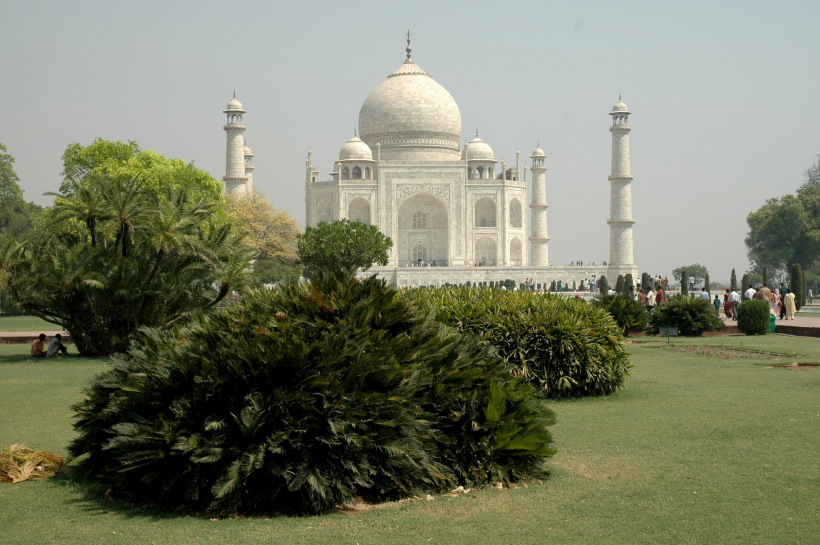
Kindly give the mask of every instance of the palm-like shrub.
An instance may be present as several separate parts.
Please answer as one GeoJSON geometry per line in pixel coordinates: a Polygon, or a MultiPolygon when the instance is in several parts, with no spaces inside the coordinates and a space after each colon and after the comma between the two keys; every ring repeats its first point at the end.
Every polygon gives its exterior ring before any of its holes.
{"type": "Polygon", "coordinates": [[[691,297],[687,295],[675,295],[655,308],[651,316],[651,326],[653,333],[658,334],[660,327],[671,327],[678,328],[679,334],[683,336],[698,336],[705,332],[718,330],[724,327],[723,321],[718,317],[717,312],[712,306],[710,301],[697,297],[691,297]]]}
{"type": "Polygon", "coordinates": [[[87,398],[75,407],[79,435],[69,449],[74,456],[88,455],[79,465],[88,476],[113,489],[118,496],[224,515],[255,512],[308,514],[325,512],[356,497],[374,501],[396,498],[461,484],[471,486],[541,474],[544,457],[554,453],[548,428],[555,420],[527,382],[512,375],[503,361],[482,345],[430,319],[375,276],[366,281],[318,273],[311,284],[250,293],[236,304],[199,317],[184,328],[168,332],[151,330],[125,354],[114,357],[111,370],[96,377],[87,389],[87,398]]]}
{"type": "Polygon", "coordinates": [[[610,314],[626,336],[633,331],[641,331],[645,329],[649,322],[650,316],[645,306],[628,294],[616,294],[612,295],[600,294],[593,299],[592,306],[604,310],[610,314]]]}
{"type": "Polygon", "coordinates": [[[252,252],[240,246],[241,239],[227,222],[219,221],[220,201],[184,189],[167,191],[162,197],[143,190],[141,180],[89,178],[68,198],[59,197],[51,211],[52,221],[25,244],[0,256],[0,267],[9,271],[8,288],[26,311],[66,329],[80,352],[89,355],[103,355],[125,350],[140,328],[168,326],[217,304],[233,290],[242,288],[247,279],[252,252]]]}
{"type": "Polygon", "coordinates": [[[757,300],[748,300],[743,302],[738,306],[737,317],[737,324],[739,330],[747,335],[764,334],[768,333],[770,328],[770,311],[769,306],[765,301],[757,300]]]}
{"type": "Polygon", "coordinates": [[[623,385],[628,376],[630,366],[621,329],[606,311],[590,306],[582,299],[568,299],[559,295],[518,292],[477,291],[464,288],[444,288],[429,290],[412,290],[407,293],[424,312],[429,312],[438,320],[470,334],[485,344],[493,346],[504,360],[515,367],[515,372],[528,379],[550,398],[561,398],[611,394],[623,385]]]}

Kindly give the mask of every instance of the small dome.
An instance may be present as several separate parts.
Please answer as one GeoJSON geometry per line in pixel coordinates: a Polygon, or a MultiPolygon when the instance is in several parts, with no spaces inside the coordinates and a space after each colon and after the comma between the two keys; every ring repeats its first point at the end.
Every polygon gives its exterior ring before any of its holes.
{"type": "Polygon", "coordinates": [[[244,148],[244,156],[247,157],[253,157],[253,155],[251,149],[246,145],[244,148]]]}
{"type": "Polygon", "coordinates": [[[467,160],[478,160],[495,162],[493,151],[491,147],[487,143],[477,136],[467,144],[466,152],[467,160]]]}
{"type": "Polygon", "coordinates": [[[372,160],[372,152],[370,147],[366,143],[356,136],[355,136],[345,144],[340,151],[339,160],[357,159],[362,160],[372,160]]]}
{"type": "Polygon", "coordinates": [[[234,97],[227,105],[226,112],[240,112],[244,113],[244,111],[241,103],[234,97]]]}
{"type": "Polygon", "coordinates": [[[620,112],[624,112],[628,113],[628,108],[626,104],[621,101],[619,96],[619,100],[613,107],[612,112],[615,113],[620,112]]]}
{"type": "Polygon", "coordinates": [[[539,143],[534,151],[532,152],[531,157],[545,157],[545,152],[540,147],[540,143],[539,143]]]}

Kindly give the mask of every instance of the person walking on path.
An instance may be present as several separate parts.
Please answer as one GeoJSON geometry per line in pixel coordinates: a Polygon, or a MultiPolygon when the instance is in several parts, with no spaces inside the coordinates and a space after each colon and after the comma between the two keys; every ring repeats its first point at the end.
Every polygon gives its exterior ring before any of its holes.
{"type": "Polygon", "coordinates": [[[701,289],[700,298],[707,301],[711,300],[710,299],[710,294],[707,292],[705,287],[704,287],[701,289]]]}
{"type": "Polygon", "coordinates": [[[758,292],[761,293],[763,298],[761,299],[770,304],[772,297],[772,291],[768,288],[767,283],[764,283],[762,288],[758,292]]]}
{"type": "Polygon", "coordinates": [[[725,291],[723,306],[726,318],[731,318],[732,314],[732,305],[730,297],[730,290],[727,288],[725,291]]]}
{"type": "Polygon", "coordinates": [[[716,311],[719,315],[719,311],[721,307],[721,303],[719,299],[719,297],[716,293],[713,305],[716,311]]]}
{"type": "Polygon", "coordinates": [[[807,291],[807,294],[808,304],[812,304],[813,298],[812,290],[810,287],[807,291]]]}
{"type": "Polygon", "coordinates": [[[662,282],[658,286],[656,296],[655,303],[656,301],[656,306],[661,304],[665,302],[665,293],[662,286],[662,282]]]}
{"type": "Polygon", "coordinates": [[[740,303],[741,298],[740,293],[736,290],[732,290],[730,294],[730,298],[732,307],[732,318],[735,322],[737,319],[737,310],[740,303]]]}
{"type": "Polygon", "coordinates": [[[647,310],[651,313],[654,309],[656,305],[657,299],[657,294],[650,286],[647,293],[647,310]]]}
{"type": "Polygon", "coordinates": [[[780,320],[784,320],[786,315],[786,300],[789,293],[788,289],[782,281],[779,290],[779,310],[778,312],[780,320]]]}
{"type": "Polygon", "coordinates": [[[795,296],[793,292],[789,292],[785,298],[785,309],[786,319],[790,320],[794,320],[796,311],[795,302],[795,296]]]}
{"type": "Polygon", "coordinates": [[[748,288],[744,294],[744,300],[751,300],[755,298],[754,295],[755,297],[756,289],[755,291],[751,284],[749,284],[748,288]]]}
{"type": "Polygon", "coordinates": [[[31,345],[31,357],[45,357],[46,353],[44,343],[46,339],[46,334],[39,334],[38,338],[33,341],[31,345]]]}

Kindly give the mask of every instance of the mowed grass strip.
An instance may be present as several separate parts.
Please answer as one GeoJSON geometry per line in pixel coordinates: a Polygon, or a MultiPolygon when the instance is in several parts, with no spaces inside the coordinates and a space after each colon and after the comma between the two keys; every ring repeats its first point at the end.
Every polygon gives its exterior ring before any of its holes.
{"type": "Polygon", "coordinates": [[[50,323],[36,316],[2,316],[0,319],[0,333],[5,332],[32,332],[63,331],[60,326],[50,323]]]}
{"type": "MultiPolygon", "coordinates": [[[[634,370],[625,390],[614,396],[552,403],[559,420],[554,428],[559,454],[550,462],[554,475],[542,484],[533,483],[513,490],[478,490],[456,498],[438,497],[433,501],[407,502],[362,512],[319,517],[228,520],[219,521],[133,509],[118,502],[89,499],[82,488],[63,478],[0,487],[0,535],[3,543],[125,544],[254,543],[356,544],[479,543],[544,544],[815,543],[820,532],[820,395],[820,370],[769,368],[770,363],[791,363],[788,357],[773,360],[712,358],[632,343],[634,370]]],[[[73,435],[69,405],[81,397],[81,387],[90,376],[106,368],[106,361],[75,358],[33,361],[25,357],[28,347],[0,346],[0,444],[19,443],[64,454],[73,435]]],[[[767,335],[763,337],[719,337],[679,340],[686,343],[734,346],[802,355],[801,361],[820,361],[820,340],[767,335]]]]}

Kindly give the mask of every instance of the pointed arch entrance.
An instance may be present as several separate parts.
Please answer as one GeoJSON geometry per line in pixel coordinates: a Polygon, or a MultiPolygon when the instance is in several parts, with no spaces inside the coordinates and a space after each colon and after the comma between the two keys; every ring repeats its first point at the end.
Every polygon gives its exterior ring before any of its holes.
{"type": "Polygon", "coordinates": [[[405,200],[400,206],[398,213],[398,262],[400,266],[427,264],[438,266],[446,266],[449,262],[449,248],[448,209],[445,203],[438,198],[426,192],[420,192],[405,200]]]}

